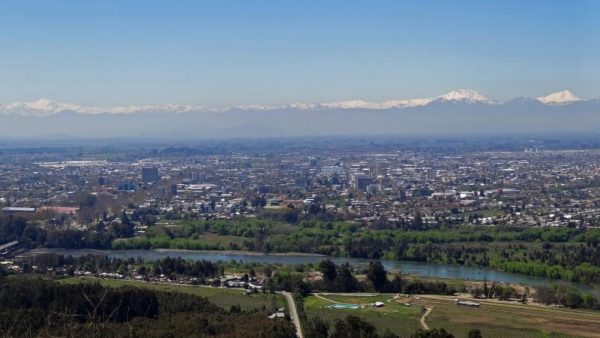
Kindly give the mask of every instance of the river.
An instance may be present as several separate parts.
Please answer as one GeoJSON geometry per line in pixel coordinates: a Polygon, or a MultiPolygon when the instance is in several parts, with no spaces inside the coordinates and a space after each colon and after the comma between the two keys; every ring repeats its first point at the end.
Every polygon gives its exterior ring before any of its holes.
{"type": "MultiPolygon", "coordinates": [[[[52,253],[77,256],[93,253],[105,255],[109,257],[122,258],[138,257],[150,261],[168,257],[180,257],[193,260],[222,261],[227,261],[231,260],[254,263],[297,265],[301,264],[318,263],[324,259],[329,258],[337,264],[346,263],[353,265],[366,264],[372,260],[366,259],[322,256],[318,255],[291,254],[265,254],[250,252],[208,251],[178,250],[163,249],[155,250],[90,250],[84,249],[80,250],[62,249],[34,249],[21,256],[33,255],[41,253],[52,253]]],[[[399,270],[405,274],[429,277],[471,280],[501,282],[534,286],[548,285],[550,283],[561,283],[574,286],[583,291],[592,291],[596,294],[600,294],[600,289],[593,289],[582,284],[574,283],[499,271],[486,268],[439,264],[431,264],[415,262],[380,260],[384,267],[389,270],[399,270]]]]}

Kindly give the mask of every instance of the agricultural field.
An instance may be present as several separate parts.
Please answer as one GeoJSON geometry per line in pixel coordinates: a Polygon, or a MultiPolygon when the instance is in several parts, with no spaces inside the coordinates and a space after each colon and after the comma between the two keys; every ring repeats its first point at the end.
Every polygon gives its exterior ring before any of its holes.
{"type": "Polygon", "coordinates": [[[304,308],[308,319],[318,318],[327,322],[332,325],[339,319],[343,319],[349,315],[353,315],[367,321],[375,326],[380,334],[390,331],[402,337],[408,337],[416,331],[419,327],[418,321],[423,311],[423,307],[419,306],[407,306],[393,301],[393,295],[362,295],[358,294],[349,296],[343,295],[322,294],[309,296],[304,299],[304,308]],[[368,303],[383,302],[385,306],[378,308],[371,306],[355,309],[339,309],[327,307],[337,303],[346,304],[370,304],[368,303]]]}
{"type": "MultiPolygon", "coordinates": [[[[452,333],[457,337],[466,337],[471,329],[480,329],[484,337],[522,337],[526,338],[549,337],[600,337],[600,312],[572,310],[559,308],[492,301],[481,301],[481,308],[473,308],[457,306],[454,301],[455,297],[443,296],[422,296],[409,299],[415,305],[431,308],[431,311],[425,320],[429,328],[443,328],[452,333]]],[[[409,298],[399,298],[398,302],[405,302],[409,298]]]]}
{"type": "Polygon", "coordinates": [[[104,286],[113,287],[128,286],[149,288],[157,290],[186,293],[208,298],[209,301],[227,310],[233,305],[239,305],[242,310],[255,310],[279,308],[286,308],[287,304],[282,296],[277,294],[265,294],[245,295],[242,290],[237,289],[215,288],[199,286],[176,285],[168,284],[157,284],[145,282],[107,279],[102,279],[82,277],[74,277],[58,280],[63,283],[98,282],[104,286]]]}
{"type": "Polygon", "coordinates": [[[479,329],[484,337],[497,338],[512,337],[535,338],[551,337],[555,338],[578,337],[600,337],[600,312],[586,311],[494,301],[481,301],[481,308],[462,307],[455,304],[453,296],[423,296],[407,298],[402,297],[394,298],[394,295],[347,294],[317,294],[305,298],[304,306],[308,319],[319,318],[331,324],[350,315],[355,315],[373,324],[381,334],[388,330],[402,337],[410,337],[418,328],[442,328],[458,337],[467,337],[470,330],[479,329]],[[381,308],[366,306],[359,308],[330,308],[335,304],[355,304],[366,305],[377,301],[382,302],[386,305],[381,308]],[[425,318],[426,309],[431,309],[425,318]],[[410,302],[411,306],[403,305],[410,302]]]}

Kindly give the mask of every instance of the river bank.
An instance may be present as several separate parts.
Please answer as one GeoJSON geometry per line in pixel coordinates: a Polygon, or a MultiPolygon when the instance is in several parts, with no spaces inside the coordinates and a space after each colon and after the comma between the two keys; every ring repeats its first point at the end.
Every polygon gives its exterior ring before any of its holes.
{"type": "MultiPolygon", "coordinates": [[[[299,253],[282,253],[270,254],[254,252],[236,251],[205,251],[165,249],[151,250],[105,250],[83,249],[59,249],[37,248],[17,256],[22,258],[38,254],[51,253],[78,256],[90,254],[104,255],[117,258],[140,258],[151,261],[171,257],[179,257],[192,260],[223,261],[236,261],[263,264],[277,264],[288,265],[317,264],[327,257],[337,264],[349,263],[354,266],[367,264],[374,260],[356,258],[336,257],[299,253]]],[[[408,275],[439,278],[457,279],[468,281],[485,281],[501,283],[526,285],[534,287],[557,283],[573,286],[582,291],[589,291],[599,294],[600,289],[590,287],[582,284],[564,281],[518,274],[478,267],[473,267],[439,264],[432,264],[415,262],[380,260],[384,267],[389,271],[396,270],[408,275]]]]}

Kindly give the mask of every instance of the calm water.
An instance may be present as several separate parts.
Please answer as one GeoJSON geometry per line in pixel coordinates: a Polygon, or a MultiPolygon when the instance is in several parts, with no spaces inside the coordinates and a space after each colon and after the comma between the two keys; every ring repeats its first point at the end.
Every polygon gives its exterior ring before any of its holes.
{"type": "MultiPolygon", "coordinates": [[[[238,252],[233,253],[227,252],[200,251],[158,250],[77,250],[55,249],[41,249],[29,251],[26,255],[35,254],[41,252],[52,252],[58,254],[78,256],[93,253],[119,258],[141,257],[145,260],[154,260],[169,257],[180,257],[193,260],[224,261],[231,260],[254,263],[281,264],[294,265],[312,263],[318,263],[327,257],[325,256],[289,254],[268,255],[238,252]]],[[[392,261],[380,260],[387,270],[395,269],[407,274],[411,274],[420,276],[444,278],[452,278],[468,280],[484,280],[528,285],[535,286],[546,285],[550,283],[562,283],[575,286],[581,290],[593,291],[600,294],[599,288],[593,290],[585,285],[529,276],[498,271],[485,268],[411,262],[401,261],[392,261]]],[[[366,264],[372,260],[366,259],[329,257],[335,264],[348,263],[355,265],[366,264]]]]}

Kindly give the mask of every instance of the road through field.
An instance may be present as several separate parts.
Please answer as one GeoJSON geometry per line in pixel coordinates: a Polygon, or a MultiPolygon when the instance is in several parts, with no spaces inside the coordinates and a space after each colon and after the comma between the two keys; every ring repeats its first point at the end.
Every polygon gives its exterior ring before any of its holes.
{"type": "Polygon", "coordinates": [[[423,329],[444,327],[457,336],[468,333],[466,327],[470,329],[478,328],[488,335],[493,336],[498,333],[507,336],[512,335],[519,330],[523,330],[523,336],[534,337],[543,336],[543,334],[562,334],[570,336],[593,337],[600,337],[600,313],[587,310],[575,310],[538,305],[528,305],[515,302],[504,302],[488,300],[477,300],[482,306],[478,308],[460,307],[455,304],[455,296],[420,295],[412,299],[412,303],[423,306],[429,310],[424,313],[420,320],[420,324],[423,329]],[[533,332],[526,333],[527,330],[538,330],[537,334],[533,332]]]}
{"type": "Polygon", "coordinates": [[[318,298],[326,301],[334,303],[339,304],[339,302],[332,300],[322,296],[322,295],[318,293],[314,293],[313,295],[318,298]]]}
{"type": "Polygon", "coordinates": [[[420,319],[420,323],[422,327],[424,330],[428,330],[430,329],[426,322],[426,319],[428,315],[429,315],[433,308],[434,307],[425,307],[425,311],[426,310],[420,319]]]}
{"type": "Polygon", "coordinates": [[[296,305],[292,294],[288,292],[282,291],[281,293],[285,298],[287,300],[291,318],[296,328],[296,330],[298,338],[303,338],[303,337],[300,320],[297,311],[296,305]]]}

